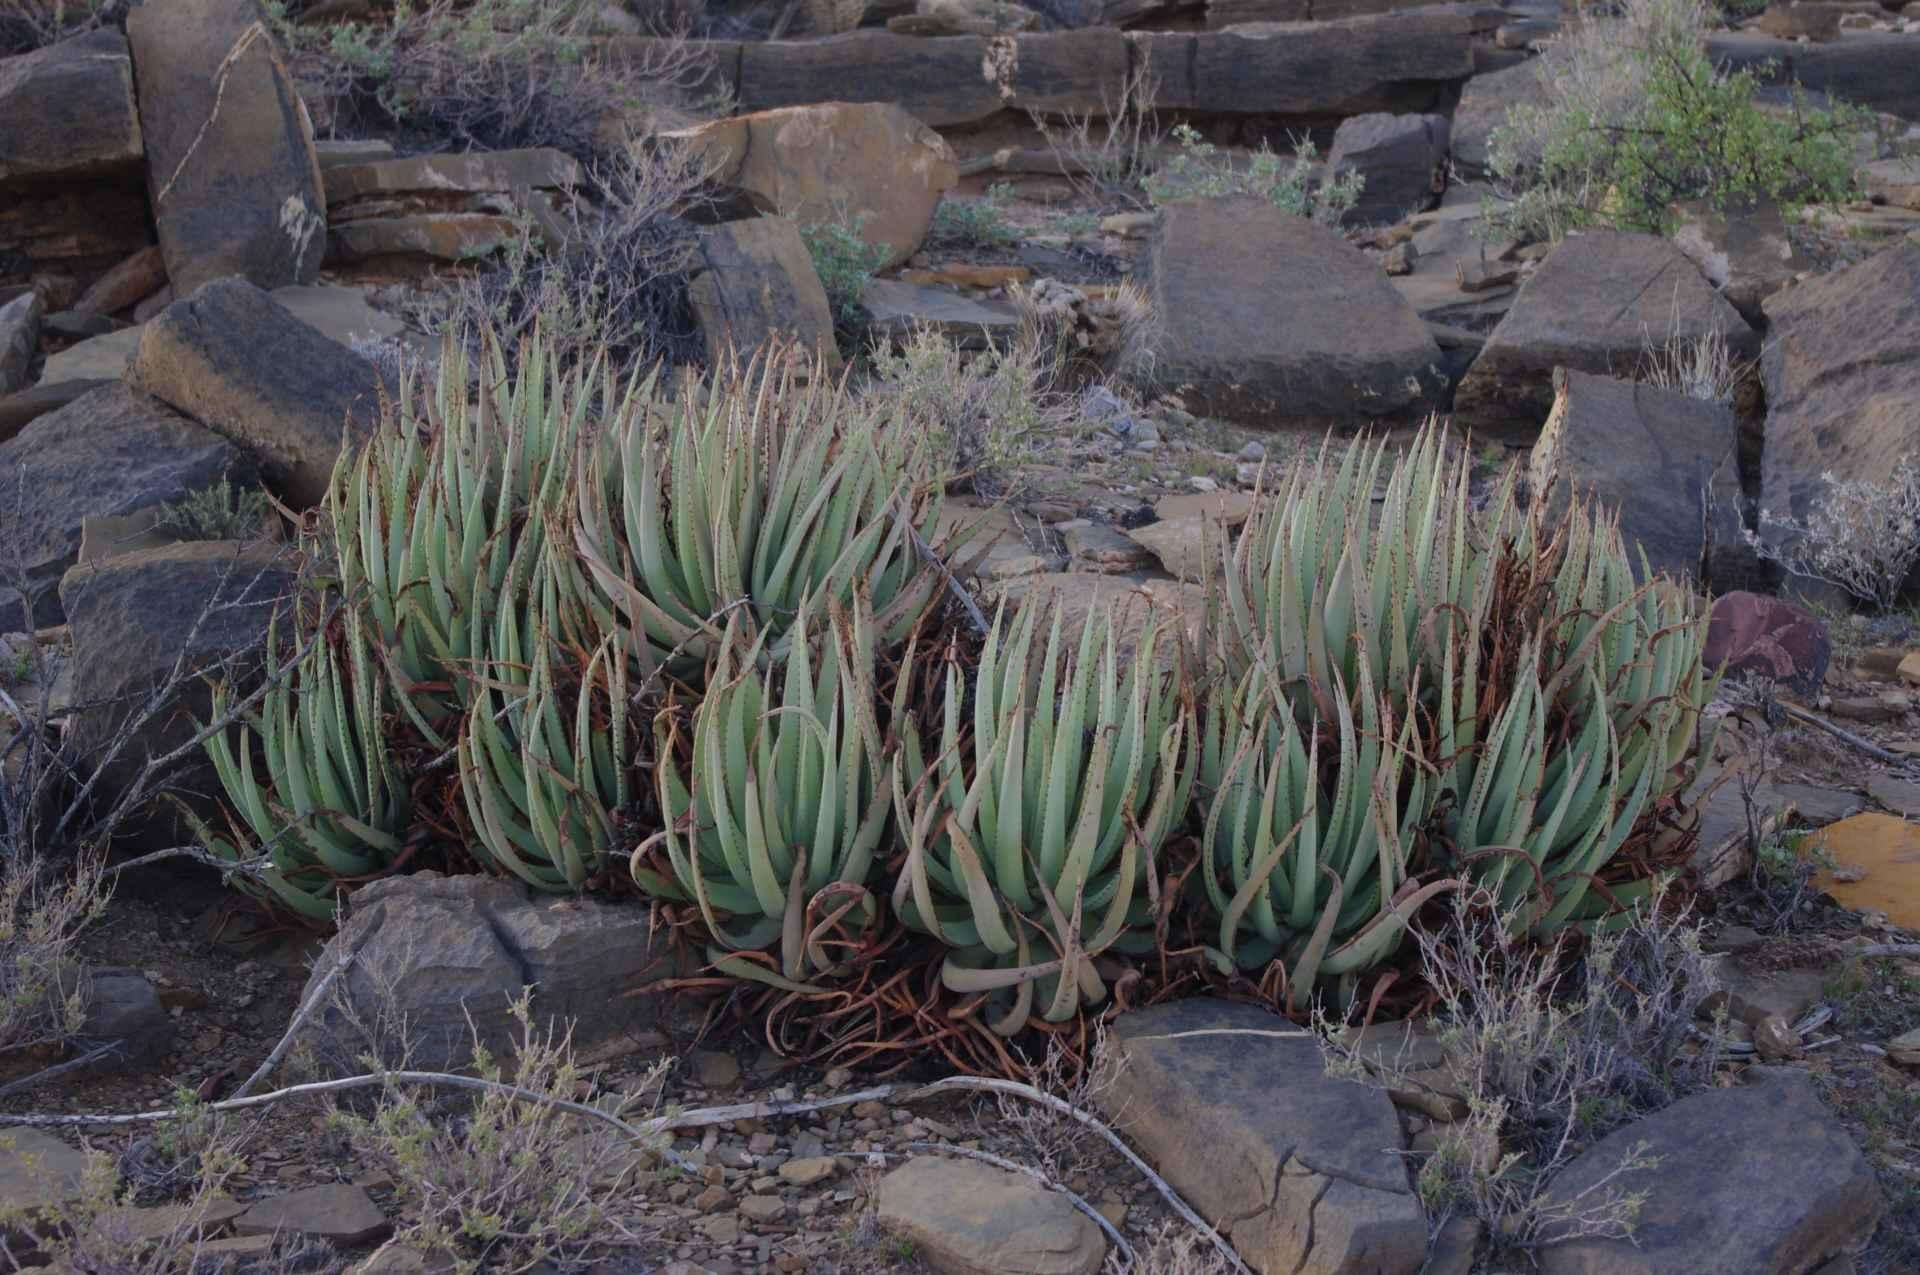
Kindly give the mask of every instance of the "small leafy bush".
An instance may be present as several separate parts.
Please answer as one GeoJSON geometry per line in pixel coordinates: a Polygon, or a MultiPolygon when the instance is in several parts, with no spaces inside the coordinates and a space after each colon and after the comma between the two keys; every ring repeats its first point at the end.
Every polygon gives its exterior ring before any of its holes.
{"type": "Polygon", "coordinates": [[[943,199],[936,210],[929,238],[930,245],[940,248],[999,248],[1014,244],[1018,236],[1006,220],[1005,211],[1013,196],[1013,187],[1008,183],[997,183],[989,187],[983,198],[966,200],[943,199]]]}
{"type": "Polygon", "coordinates": [[[1699,0],[1632,0],[1618,19],[1590,18],[1547,52],[1541,76],[1547,100],[1516,105],[1490,139],[1490,166],[1496,187],[1513,201],[1491,211],[1495,233],[1553,239],[1581,226],[1599,224],[1660,234],[1669,229],[1675,205],[1700,200],[1719,210],[1760,201],[1790,206],[1843,199],[1853,187],[1852,134],[1863,117],[1851,109],[1817,110],[1797,95],[1786,114],[1764,110],[1756,100],[1763,70],[1716,68],[1705,49],[1708,13],[1699,0]]]}
{"type": "Polygon", "coordinates": [[[179,500],[162,505],[156,527],[185,540],[214,541],[249,539],[258,534],[272,510],[265,493],[257,487],[236,486],[224,479],[191,493],[179,500]]]}
{"type": "Polygon", "coordinates": [[[96,860],[79,858],[64,879],[58,879],[21,845],[0,844],[0,1055],[34,1047],[63,1045],[81,1031],[86,1011],[85,984],[74,962],[79,935],[103,915],[108,895],[96,860]]]}
{"type": "Polygon", "coordinates": [[[1264,144],[1251,155],[1245,170],[1238,168],[1191,125],[1182,124],[1171,131],[1180,149],[1144,180],[1147,193],[1156,205],[1236,195],[1253,195],[1264,199],[1285,212],[1332,225],[1354,206],[1365,185],[1362,175],[1350,171],[1314,187],[1316,148],[1308,138],[1296,139],[1294,155],[1290,159],[1277,154],[1264,144]]]}
{"type": "Polygon", "coordinates": [[[838,326],[847,331],[858,329],[864,314],[862,298],[866,285],[886,262],[890,254],[884,246],[868,243],[860,233],[869,217],[863,213],[850,213],[836,221],[807,224],[801,227],[802,237],[827,296],[838,326]]]}

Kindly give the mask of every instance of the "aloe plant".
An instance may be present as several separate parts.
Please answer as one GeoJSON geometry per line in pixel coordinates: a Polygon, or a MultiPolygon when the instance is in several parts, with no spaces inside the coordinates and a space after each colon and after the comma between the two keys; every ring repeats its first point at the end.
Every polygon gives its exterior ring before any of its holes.
{"type": "Polygon", "coordinates": [[[715,943],[710,958],[718,969],[791,990],[813,990],[845,962],[844,943],[877,920],[877,903],[866,887],[890,812],[887,777],[894,745],[875,716],[876,625],[862,598],[849,608],[801,599],[789,636],[783,670],[765,670],[768,636],[737,613],[729,619],[701,698],[683,732],[680,713],[669,708],[656,717],[656,775],[664,828],[632,855],[631,874],[654,897],[694,903],[715,943]],[[751,958],[757,953],[777,954],[777,964],[751,958]]]}
{"type": "Polygon", "coordinates": [[[672,400],[657,394],[636,396],[634,410],[617,418],[582,462],[575,545],[600,592],[658,657],[678,654],[696,668],[718,649],[729,610],[745,609],[756,627],[773,635],[772,655],[805,598],[851,604],[856,585],[865,589],[881,637],[897,642],[912,626],[939,589],[940,577],[920,556],[914,538],[933,539],[941,500],[937,485],[921,482],[910,441],[854,407],[845,390],[816,363],[803,370],[792,360],[769,356],[746,367],[722,369],[709,389],[686,384],[672,400]]]}
{"type": "MultiPolygon", "coordinates": [[[[331,920],[343,881],[379,874],[399,855],[409,816],[408,789],[388,753],[384,722],[391,706],[373,658],[367,626],[353,607],[340,608],[339,635],[312,630],[297,601],[291,628],[309,639],[289,663],[268,667],[269,683],[258,710],[230,730],[209,736],[206,746],[220,781],[236,812],[227,837],[202,824],[196,831],[212,852],[236,862],[264,852],[269,864],[257,877],[266,894],[312,920],[331,920]]],[[[213,719],[224,717],[233,703],[231,686],[219,681],[213,687],[213,719]]],[[[280,617],[277,613],[267,628],[266,650],[279,651],[280,617]]]]}
{"type": "Polygon", "coordinates": [[[1152,946],[1154,859],[1185,813],[1197,764],[1192,706],[1179,664],[1169,671],[1156,659],[1159,629],[1150,621],[1127,660],[1119,657],[1110,613],[1097,609],[1071,639],[1064,606],[1055,601],[1040,650],[1034,645],[1044,607],[997,615],[971,680],[951,659],[945,671],[943,715],[930,759],[910,722],[894,772],[895,806],[905,834],[907,856],[893,887],[893,906],[905,923],[954,949],[943,965],[942,982],[957,993],[1012,992],[992,1026],[1005,1035],[1017,1031],[1036,1009],[1046,1021],[1062,1021],[1107,995],[1093,960],[1109,949],[1139,952],[1152,946]]]}

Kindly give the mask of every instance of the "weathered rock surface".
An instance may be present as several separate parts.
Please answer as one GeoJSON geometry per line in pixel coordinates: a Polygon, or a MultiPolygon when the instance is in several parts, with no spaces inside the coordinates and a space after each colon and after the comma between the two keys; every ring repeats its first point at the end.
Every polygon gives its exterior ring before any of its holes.
{"type": "Polygon", "coordinates": [[[954,155],[943,138],[896,105],[829,103],[823,105],[790,107],[723,119],[665,137],[689,147],[704,159],[715,184],[744,192],[767,210],[806,224],[861,217],[860,234],[868,243],[888,249],[888,265],[902,264],[923,242],[941,196],[958,181],[954,155]]]}
{"type": "Polygon", "coordinates": [[[1107,1242],[1096,1225],[1072,1206],[1065,1197],[1020,1174],[975,1161],[927,1156],[912,1158],[881,1179],[878,1188],[878,1221],[889,1231],[913,1242],[917,1256],[945,1275],[1095,1275],[1106,1257],[1107,1242]]]}
{"type": "Polygon", "coordinates": [[[1631,1239],[1568,1239],[1539,1250],[1540,1269],[1547,1275],[1676,1275],[1714,1270],[1766,1275],[1796,1275],[1865,1242],[1886,1206],[1872,1167],[1800,1073],[1762,1068],[1749,1073],[1748,1084],[1694,1095],[1608,1136],[1559,1173],[1548,1189],[1549,1204],[1562,1204],[1593,1188],[1643,1141],[1659,1166],[1625,1175],[1620,1187],[1647,1192],[1631,1239]]]}
{"type": "Polygon", "coordinates": [[[531,148],[505,151],[425,155],[333,164],[322,169],[323,186],[330,217],[353,214],[355,200],[408,195],[458,200],[466,196],[490,193],[505,194],[524,189],[558,189],[579,184],[582,174],[580,165],[565,153],[549,148],[531,148]]]}
{"type": "Polygon", "coordinates": [[[1671,242],[1652,236],[1606,231],[1591,231],[1563,240],[1525,284],[1455,393],[1455,419],[1483,435],[1529,442],[1546,419],[1553,403],[1552,372],[1557,367],[1610,376],[1632,376],[1671,338],[1689,342],[1714,332],[1724,338],[1735,358],[1750,358],[1758,352],[1758,336],[1671,242]]]}
{"type": "Polygon", "coordinates": [[[1175,203],[1165,209],[1151,250],[1149,287],[1156,328],[1156,376],[1170,389],[1178,388],[1190,409],[1260,424],[1323,425],[1413,415],[1429,407],[1441,388],[1440,353],[1425,325],[1393,288],[1376,264],[1330,229],[1282,212],[1257,197],[1175,203]]]}
{"type": "Polygon", "coordinates": [[[31,1212],[59,1207],[80,1197],[88,1159],[84,1154],[50,1133],[30,1127],[0,1126],[0,1197],[9,1207],[31,1212]]]}
{"type": "Polygon", "coordinates": [[[1242,1258],[1260,1275],[1281,1273],[1409,1275],[1421,1268],[1428,1242],[1424,1214],[1408,1182],[1401,1129],[1391,1101],[1383,1091],[1326,1076],[1317,1042],[1256,1007],[1197,998],[1122,1015],[1110,1029],[1126,1063],[1098,1102],[1182,1195],[1230,1238],[1242,1258]]]}
{"type": "Polygon", "coordinates": [[[990,345],[1003,344],[1017,331],[1021,318],[1013,305],[990,298],[975,298],[950,288],[917,284],[898,279],[876,279],[869,282],[861,294],[871,332],[902,342],[922,327],[930,328],[964,349],[983,349],[990,345]]]}
{"type": "Polygon", "coordinates": [[[0,60],[0,121],[4,121],[4,143],[0,143],[0,192],[16,188],[24,179],[61,179],[137,172],[144,152],[140,124],[135,108],[133,70],[126,39],[114,30],[97,30],[18,56],[0,60]]]}
{"type": "Polygon", "coordinates": [[[1810,92],[1823,93],[1911,120],[1920,120],[1920,77],[1912,72],[1920,53],[1920,35],[1858,32],[1828,43],[1809,44],[1742,32],[1720,32],[1710,35],[1706,49],[1716,65],[1732,69],[1751,69],[1769,84],[1797,84],[1810,92]]]}
{"type": "Polygon", "coordinates": [[[796,225],[784,217],[760,217],[727,223],[701,232],[689,286],[691,304],[705,339],[710,362],[718,366],[731,350],[746,355],[775,341],[793,341],[806,350],[822,352],[833,366],[839,365],[831,306],[796,225]]]}
{"type": "MultiPolygon", "coordinates": [[[[1775,517],[1804,518],[1825,489],[1823,474],[1842,480],[1882,481],[1900,461],[1920,455],[1920,280],[1920,243],[1905,243],[1835,273],[1811,279],[1769,299],[1765,309],[1772,326],[1762,359],[1768,409],[1762,467],[1761,510],[1775,517]]],[[[1762,535],[1778,541],[1784,534],[1762,517],[1762,535]]]]}
{"type": "MultiPolygon", "coordinates": [[[[314,969],[302,1002],[343,953],[358,952],[358,959],[334,985],[364,1016],[383,1012],[383,1000],[405,1015],[415,1038],[413,1066],[455,1071],[469,1063],[475,1034],[497,1056],[511,1053],[518,1031],[507,1009],[524,987],[533,987],[531,1007],[536,1028],[573,1026],[575,1046],[584,1054],[650,1038],[658,1007],[653,999],[619,994],[669,972],[670,959],[651,944],[645,907],[536,894],[513,880],[476,876],[448,877],[425,872],[368,883],[352,894],[350,912],[314,969]]],[[[316,1015],[303,1036],[326,1066],[355,1071],[355,1055],[385,1043],[358,1037],[335,1008],[316,1015]]]]}
{"type": "Polygon", "coordinates": [[[151,245],[131,255],[100,277],[73,306],[73,312],[84,315],[113,315],[131,307],[167,285],[164,257],[159,248],[151,245]]]}
{"type": "Polygon", "coordinates": [[[1764,301],[1786,287],[1810,264],[1794,248],[1778,207],[1770,205],[1726,212],[1699,205],[1682,209],[1685,220],[1672,236],[1675,244],[1753,327],[1765,326],[1764,301]]]}
{"type": "Polygon", "coordinates": [[[186,296],[210,280],[236,274],[263,288],[316,281],[324,248],[325,206],[307,113],[273,42],[257,0],[155,0],[130,12],[126,28],[134,57],[151,208],[175,295],[186,296]]]}
{"type": "Polygon", "coordinates": [[[340,1183],[308,1187],[255,1203],[234,1220],[234,1230],[241,1235],[301,1235],[322,1238],[342,1247],[370,1243],[385,1236],[392,1227],[364,1189],[353,1184],[340,1183]]]}
{"type": "Polygon", "coordinates": [[[0,448],[0,526],[7,526],[22,556],[30,588],[38,594],[30,624],[17,593],[0,587],[0,632],[57,623],[64,614],[55,587],[76,558],[84,521],[89,515],[123,514],[173,501],[246,467],[244,455],[225,439],[157,403],[115,385],[86,394],[66,406],[35,419],[0,448]]]}
{"type": "MultiPolygon", "coordinates": [[[[272,544],[223,541],[186,541],[124,553],[73,567],[60,582],[60,600],[74,640],[73,678],[76,702],[88,706],[73,720],[74,745],[86,763],[101,770],[97,788],[110,801],[137,778],[149,755],[160,756],[192,739],[198,721],[211,720],[210,689],[192,674],[240,656],[232,675],[241,683],[256,664],[272,612],[294,585],[294,564],[272,544]],[[182,657],[190,678],[137,730],[128,728],[182,657]]],[[[210,761],[195,750],[169,779],[202,818],[215,814],[220,787],[210,761]]],[[[170,807],[157,810],[138,836],[169,846],[185,825],[170,807]]]]}
{"type": "Polygon", "coordinates": [[[29,291],[0,306],[0,394],[13,394],[29,385],[32,362],[37,352],[45,306],[40,293],[29,291]]]}
{"type": "Polygon", "coordinates": [[[1465,85],[1452,119],[1450,138],[1452,162],[1462,177],[1479,178],[1487,175],[1489,159],[1488,146],[1490,136],[1505,120],[1508,111],[1517,104],[1532,104],[1544,101],[1539,62],[1530,60],[1507,68],[1473,76],[1465,85]]]}
{"type": "Polygon", "coordinates": [[[333,165],[322,169],[328,212],[328,266],[406,258],[421,262],[467,262],[504,248],[519,239],[522,220],[530,216],[543,227],[554,219],[553,193],[579,184],[582,175],[579,163],[563,153],[544,147],[500,152],[418,156],[333,165]]]}
{"type": "Polygon", "coordinates": [[[394,216],[372,217],[331,226],[327,233],[326,261],[329,268],[397,258],[413,258],[432,262],[465,263],[493,254],[511,245],[520,237],[520,225],[512,216],[489,213],[437,212],[394,216]]]}
{"type": "Polygon", "coordinates": [[[1348,118],[1339,125],[1327,156],[1328,173],[1335,175],[1350,171],[1359,174],[1364,183],[1358,200],[1342,219],[1349,225],[1395,224],[1409,214],[1431,208],[1444,188],[1450,133],[1449,121],[1441,115],[1371,113],[1348,118]]]}
{"type": "Polygon", "coordinates": [[[1739,590],[1716,598],[1710,614],[1709,629],[1703,652],[1703,662],[1710,671],[1725,664],[1730,675],[1754,675],[1770,679],[1797,696],[1811,697],[1822,685],[1831,654],[1831,641],[1823,623],[1782,599],[1739,590]]]}
{"type": "Polygon", "coordinates": [[[1743,496],[1737,472],[1738,429],[1730,409],[1672,390],[1560,369],[1554,373],[1555,403],[1531,454],[1530,484],[1535,493],[1547,492],[1549,510],[1567,510],[1576,498],[1593,498],[1617,513],[1631,554],[1636,541],[1653,570],[1708,583],[1718,590],[1751,584],[1759,566],[1744,538],[1743,496]]]}
{"type": "Polygon", "coordinates": [[[113,382],[103,379],[90,379],[42,383],[0,398],[0,443],[4,443],[19,433],[28,423],[71,402],[85,393],[113,382]]]}
{"type": "Polygon", "coordinates": [[[88,1047],[117,1043],[115,1051],[89,1068],[96,1071],[149,1069],[173,1049],[175,1024],[151,982],[137,969],[106,968],[86,971],[86,1009],[79,1036],[88,1047]]]}
{"type": "Polygon", "coordinates": [[[131,383],[249,449],[269,485],[300,508],[320,503],[346,435],[363,437],[377,420],[379,375],[370,362],[296,318],[265,292],[240,279],[225,279],[207,285],[144,325],[129,376],[131,383]]]}

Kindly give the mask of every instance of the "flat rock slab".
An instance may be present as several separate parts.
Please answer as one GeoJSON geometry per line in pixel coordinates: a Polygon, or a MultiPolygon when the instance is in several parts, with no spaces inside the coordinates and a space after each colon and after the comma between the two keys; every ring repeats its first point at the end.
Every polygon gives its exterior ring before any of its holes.
{"type": "Polygon", "coordinates": [[[1125,1062],[1098,1102],[1182,1195],[1230,1238],[1242,1258],[1260,1275],[1410,1275],[1421,1268],[1427,1248],[1427,1221],[1408,1181],[1401,1126],[1386,1092],[1326,1075],[1317,1042],[1282,1019],[1251,1006],[1198,998],[1122,1015],[1110,1029],[1125,1062]]]}
{"type": "Polygon", "coordinates": [[[1261,425],[1329,427],[1419,415],[1433,404],[1444,386],[1440,352],[1425,324],[1389,283],[1377,264],[1328,228],[1286,213],[1257,197],[1235,197],[1176,203],[1164,208],[1150,252],[1150,290],[1156,334],[1155,376],[1165,388],[1181,393],[1188,409],[1261,425]]]}
{"type": "Polygon", "coordinates": [[[1108,1243],[1096,1225],[1062,1195],[1021,1174],[972,1160],[928,1156],[911,1159],[882,1178],[878,1187],[878,1220],[885,1229],[913,1242],[916,1256],[944,1275],[1096,1275],[1104,1261],[1108,1243]]]}
{"type": "Polygon", "coordinates": [[[1843,880],[1828,872],[1820,873],[1816,884],[1846,908],[1884,912],[1894,926],[1909,929],[1920,928],[1920,824],[1885,814],[1863,813],[1835,822],[1819,832],[1819,842],[1842,868],[1858,871],[1857,879],[1843,880]]]}
{"type": "Polygon", "coordinates": [[[380,379],[371,362],[297,318],[262,290],[238,278],[213,281],[143,326],[128,381],[250,450],[268,484],[299,509],[321,502],[345,438],[365,437],[377,421],[380,379]]]}
{"type": "Polygon", "coordinates": [[[1707,49],[1716,66],[1753,70],[1766,84],[1796,84],[1810,92],[1825,94],[1911,120],[1920,120],[1920,77],[1913,70],[1920,62],[1920,33],[1849,32],[1830,42],[1808,43],[1740,32],[1716,32],[1708,38],[1707,49]]]}
{"type": "Polygon", "coordinates": [[[1558,1174],[1548,1191],[1549,1205],[1567,1203],[1617,1170],[1636,1144],[1644,1143],[1659,1165],[1622,1176],[1620,1188],[1647,1194],[1631,1239],[1571,1239],[1545,1246],[1537,1255],[1543,1275],[1694,1275],[1715,1270],[1748,1275],[1796,1275],[1867,1241],[1885,1208],[1873,1168],[1801,1074],[1757,1068],[1747,1084],[1688,1097],[1606,1137],[1558,1174]]]}
{"type": "MultiPolygon", "coordinates": [[[[1842,270],[1804,282],[1771,297],[1764,308],[1772,326],[1762,359],[1768,409],[1762,467],[1762,510],[1778,517],[1804,518],[1827,488],[1824,479],[1882,481],[1901,460],[1920,456],[1920,295],[1920,243],[1906,243],[1842,270]]],[[[1785,538],[1762,519],[1762,535],[1785,538]]]]}
{"type": "Polygon", "coordinates": [[[322,1238],[342,1246],[362,1245],[384,1237],[391,1229],[390,1223],[362,1188],[349,1184],[331,1184],[302,1189],[254,1204],[233,1221],[238,1235],[302,1235],[322,1238]]]}
{"type": "Polygon", "coordinates": [[[582,174],[579,163],[562,152],[545,147],[504,151],[426,155],[358,162],[334,162],[322,168],[325,197],[330,208],[364,196],[406,193],[508,193],[523,189],[560,188],[579,184],[582,174]]]}
{"type": "Polygon", "coordinates": [[[1547,507],[1553,517],[1565,512],[1578,500],[1596,500],[1616,514],[1630,554],[1637,545],[1654,571],[1710,583],[1716,591],[1755,584],[1760,570],[1744,537],[1743,497],[1737,463],[1738,426],[1729,407],[1646,384],[1558,369],[1553,375],[1555,402],[1530,457],[1530,487],[1548,494],[1547,507]]]}
{"type": "Polygon", "coordinates": [[[1653,236],[1607,231],[1590,231],[1564,239],[1526,282],[1455,393],[1455,420],[1484,436],[1530,443],[1554,406],[1552,375],[1556,367],[1632,379],[1670,338],[1688,342],[1716,332],[1738,359],[1758,354],[1759,336],[1670,241],[1653,236]]]}
{"type": "Polygon", "coordinates": [[[316,281],[324,248],[325,204],[307,113],[264,23],[256,0],[157,0],[128,14],[127,30],[134,57],[142,129],[146,143],[150,205],[175,295],[185,296],[210,280],[237,274],[263,288],[316,281]]]}
{"type": "Polygon", "coordinates": [[[114,384],[93,391],[56,410],[36,418],[0,448],[0,525],[8,528],[24,560],[29,584],[39,595],[30,626],[20,602],[11,589],[0,588],[0,632],[58,623],[64,615],[55,586],[77,557],[86,518],[98,515],[124,515],[173,501],[247,468],[244,454],[229,441],[160,404],[114,384]]]}
{"type": "Polygon", "coordinates": [[[0,1127],[0,1198],[8,1207],[31,1210],[57,1207],[80,1197],[88,1157],[47,1131],[26,1127],[0,1127]]]}
{"type": "Polygon", "coordinates": [[[25,54],[0,60],[0,120],[6,121],[5,142],[0,144],[0,190],[18,179],[72,178],[138,172],[143,154],[143,139],[135,106],[133,70],[126,39],[117,31],[103,28],[25,54]]]}
{"type": "Polygon", "coordinates": [[[962,348],[979,349],[1003,342],[1019,329],[1020,315],[1012,305],[997,300],[970,297],[953,289],[905,282],[894,279],[870,280],[863,293],[863,303],[869,314],[869,328],[896,341],[905,341],[920,327],[929,327],[962,348]]]}
{"type": "Polygon", "coordinates": [[[689,281],[690,301],[706,342],[710,364],[718,367],[733,351],[745,355],[777,341],[791,341],[808,351],[821,353],[834,368],[839,364],[831,306],[796,224],[783,217],[759,217],[728,223],[699,232],[697,258],[689,281]]]}

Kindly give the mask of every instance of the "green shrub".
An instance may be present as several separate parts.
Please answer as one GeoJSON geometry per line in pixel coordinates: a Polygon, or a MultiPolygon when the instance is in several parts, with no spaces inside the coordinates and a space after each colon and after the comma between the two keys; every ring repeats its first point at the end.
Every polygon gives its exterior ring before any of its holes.
{"type": "Polygon", "coordinates": [[[1296,139],[1296,150],[1291,160],[1274,152],[1263,143],[1251,156],[1242,170],[1190,125],[1182,124],[1171,131],[1180,148],[1145,179],[1145,190],[1156,205],[1236,195],[1252,195],[1266,200],[1283,211],[1331,225],[1354,206],[1364,187],[1363,176],[1349,170],[1315,188],[1313,182],[1317,149],[1309,139],[1296,139]]]}
{"type": "Polygon", "coordinates": [[[943,199],[936,210],[928,241],[931,246],[947,249],[972,248],[1000,248],[1016,243],[1018,236],[1006,220],[1005,211],[1013,196],[1013,187],[1007,183],[997,183],[989,187],[983,198],[965,200],[943,199]]]}
{"type": "Polygon", "coordinates": [[[1490,164],[1496,187],[1513,202],[1494,209],[1490,220],[1496,233],[1550,239],[1587,224],[1658,233],[1671,229],[1676,205],[1696,200],[1721,210],[1764,201],[1790,207],[1845,198],[1853,187],[1852,135],[1864,118],[1853,109],[1817,110],[1796,94],[1786,113],[1765,109],[1756,100],[1764,68],[1716,69],[1704,46],[1705,11],[1693,0],[1634,0],[1622,18],[1589,21],[1550,54],[1541,78],[1549,93],[1545,103],[1515,105],[1490,140],[1490,164]]]}
{"type": "Polygon", "coordinates": [[[213,541],[250,539],[260,532],[271,511],[270,503],[262,490],[252,486],[234,487],[226,478],[161,507],[155,527],[185,540],[204,540],[213,541]]]}
{"type": "Polygon", "coordinates": [[[862,299],[866,285],[886,262],[890,254],[886,247],[870,243],[860,234],[869,217],[863,213],[845,215],[840,221],[807,224],[801,227],[802,237],[827,296],[838,326],[845,332],[858,330],[865,312],[862,299]]]}

